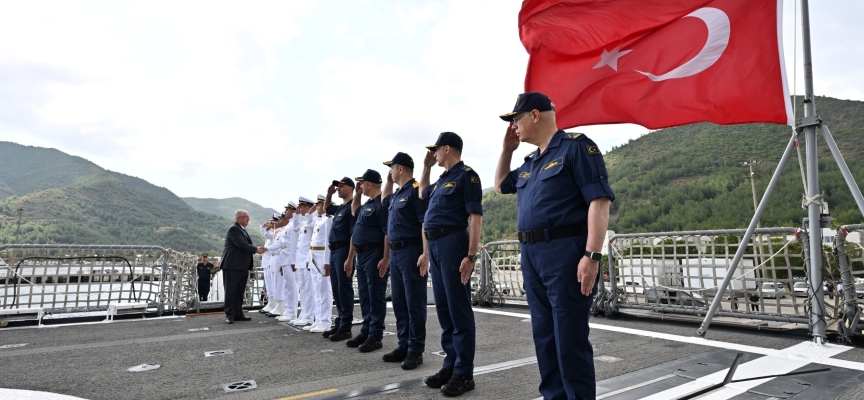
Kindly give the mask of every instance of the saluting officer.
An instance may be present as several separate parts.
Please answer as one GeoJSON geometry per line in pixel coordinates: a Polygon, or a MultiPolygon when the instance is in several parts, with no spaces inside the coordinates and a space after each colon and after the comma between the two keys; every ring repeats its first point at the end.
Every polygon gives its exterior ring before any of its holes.
{"type": "Polygon", "coordinates": [[[520,94],[512,112],[502,115],[502,119],[509,122],[496,172],[496,190],[501,193],[518,193],[518,224],[523,278],[530,310],[533,335],[541,378],[539,390],[545,399],[594,399],[596,393],[592,346],[589,340],[589,312],[602,257],[600,253],[608,224],[610,202],[615,198],[607,180],[607,174],[603,158],[596,144],[583,134],[566,132],[557,128],[554,105],[546,95],[536,92],[520,94]],[[510,171],[512,153],[518,148],[520,141],[538,146],[516,170],[510,171]]]}
{"type": "Polygon", "coordinates": [[[338,317],[333,328],[322,333],[323,337],[327,337],[332,341],[339,341],[348,339],[352,337],[352,329],[354,302],[353,279],[354,272],[353,263],[355,254],[354,249],[351,245],[351,238],[355,222],[352,210],[353,193],[355,185],[352,179],[344,177],[340,180],[334,180],[328,188],[324,206],[327,214],[333,215],[333,220],[329,235],[330,265],[333,270],[330,275],[334,301],[338,317]],[[333,193],[338,193],[338,197],[343,200],[341,205],[332,204],[332,197],[333,193]]]}
{"type": "Polygon", "coordinates": [[[389,247],[386,236],[387,222],[387,209],[382,209],[381,198],[381,175],[376,171],[369,169],[360,177],[356,178],[358,184],[352,204],[353,213],[357,219],[354,228],[352,240],[357,256],[357,271],[358,289],[363,317],[363,325],[357,336],[345,342],[350,347],[358,347],[360,352],[370,352],[381,348],[386,310],[386,289],[389,270],[389,247]],[[364,193],[370,199],[361,205],[360,199],[364,193]]]}
{"type": "MultiPolygon", "coordinates": [[[[277,297],[274,293],[275,293],[273,285],[274,278],[270,266],[270,261],[271,255],[269,251],[262,254],[262,268],[264,272],[265,284],[265,290],[267,294],[267,304],[258,312],[269,315],[278,306],[277,297]]],[[[260,230],[261,235],[265,238],[264,248],[268,247],[274,240],[274,233],[275,229],[274,224],[278,219],[278,214],[274,214],[271,219],[271,220],[261,225],[260,230]]]]}
{"type": "Polygon", "coordinates": [[[310,261],[311,275],[315,292],[315,323],[309,331],[315,333],[324,333],[331,329],[333,304],[330,270],[330,252],[328,244],[328,237],[332,224],[332,217],[324,212],[325,196],[318,195],[315,209],[313,214],[315,222],[310,244],[310,261]]]}
{"type": "Polygon", "coordinates": [[[402,362],[401,368],[407,370],[413,369],[423,363],[422,355],[425,349],[427,309],[427,279],[428,263],[418,264],[423,253],[422,225],[426,210],[426,202],[419,198],[419,184],[413,177],[414,161],[408,154],[399,151],[391,161],[384,162],[390,169],[382,195],[384,208],[389,209],[387,230],[390,249],[391,291],[394,314],[396,318],[398,345],[392,352],[383,356],[384,362],[402,362]],[[393,183],[399,184],[399,189],[393,194],[393,183]]]}
{"type": "MultiPolygon", "coordinates": [[[[428,199],[428,208],[424,220],[425,253],[431,263],[431,271],[436,310],[442,328],[441,345],[446,354],[442,369],[436,374],[425,379],[426,386],[440,388],[442,393],[448,396],[458,396],[475,388],[473,374],[476,338],[475,318],[471,306],[471,290],[469,282],[476,258],[482,222],[482,187],[478,173],[461,161],[463,143],[461,138],[453,132],[442,132],[435,144],[430,146],[424,161],[424,168],[419,188],[424,199],[428,199]],[[436,163],[446,170],[434,185],[430,186],[431,167],[436,163]]],[[[417,265],[426,264],[426,257],[422,256],[417,265]]]]}
{"type": "Polygon", "coordinates": [[[314,290],[311,273],[310,260],[310,250],[309,250],[314,224],[314,220],[311,211],[314,203],[304,196],[300,196],[298,202],[298,207],[297,211],[300,215],[299,218],[295,215],[297,222],[295,226],[295,231],[298,237],[297,248],[292,265],[292,270],[296,271],[296,275],[299,292],[299,297],[301,308],[299,317],[291,323],[295,326],[304,326],[303,330],[310,330],[315,317],[314,290]]]}

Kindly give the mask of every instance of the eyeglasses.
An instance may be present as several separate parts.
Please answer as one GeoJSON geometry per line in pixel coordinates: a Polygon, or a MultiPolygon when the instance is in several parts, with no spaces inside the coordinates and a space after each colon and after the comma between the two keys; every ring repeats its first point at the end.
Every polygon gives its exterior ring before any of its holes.
{"type": "Polygon", "coordinates": [[[513,118],[512,122],[515,124],[516,123],[523,117],[532,113],[530,111],[521,114],[513,118]]]}

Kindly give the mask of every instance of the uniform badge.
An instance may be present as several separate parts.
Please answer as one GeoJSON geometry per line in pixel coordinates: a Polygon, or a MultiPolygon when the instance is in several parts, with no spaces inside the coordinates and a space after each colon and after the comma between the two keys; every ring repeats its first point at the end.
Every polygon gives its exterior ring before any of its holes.
{"type": "Polygon", "coordinates": [[[550,162],[542,167],[541,172],[546,171],[563,163],[563,157],[560,157],[550,162]]]}
{"type": "Polygon", "coordinates": [[[368,212],[373,212],[374,210],[373,208],[369,207],[370,208],[366,208],[365,211],[368,212]]]}
{"type": "Polygon", "coordinates": [[[407,202],[408,198],[407,200],[407,197],[402,197],[404,198],[400,198],[397,202],[407,202]]]}
{"type": "Polygon", "coordinates": [[[465,167],[464,171],[465,170],[466,171],[470,171],[473,169],[470,167],[465,167]]]}
{"type": "Polygon", "coordinates": [[[520,179],[521,178],[526,179],[530,178],[531,174],[530,172],[524,171],[519,174],[520,179]]]}
{"type": "Polygon", "coordinates": [[[444,183],[443,188],[451,188],[456,187],[456,182],[446,182],[448,183],[444,183]]]}
{"type": "Polygon", "coordinates": [[[419,182],[414,182],[412,186],[415,188],[418,188],[419,186],[419,182]]]}
{"type": "Polygon", "coordinates": [[[565,136],[569,139],[576,139],[582,136],[582,134],[581,133],[569,132],[565,136]]]}
{"type": "Polygon", "coordinates": [[[587,150],[588,154],[594,155],[598,155],[601,154],[601,153],[597,146],[587,146],[587,150]]]}
{"type": "Polygon", "coordinates": [[[336,216],[341,217],[344,215],[344,214],[345,213],[341,213],[336,216]]]}
{"type": "Polygon", "coordinates": [[[473,183],[475,183],[479,184],[480,182],[480,181],[479,177],[471,177],[470,181],[473,183]]]}

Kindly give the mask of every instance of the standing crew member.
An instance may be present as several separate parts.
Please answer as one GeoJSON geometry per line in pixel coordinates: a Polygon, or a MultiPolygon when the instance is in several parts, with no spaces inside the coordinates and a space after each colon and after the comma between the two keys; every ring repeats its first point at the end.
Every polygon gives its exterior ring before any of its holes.
{"type": "MultiPolygon", "coordinates": [[[[265,252],[262,256],[262,268],[264,272],[265,288],[267,296],[267,304],[258,312],[269,315],[277,306],[276,295],[274,294],[273,281],[273,275],[271,269],[269,268],[271,255],[269,252],[265,252]]],[[[266,249],[273,241],[274,222],[278,221],[278,217],[275,213],[271,220],[261,225],[260,230],[261,236],[265,238],[264,246],[266,249]]]]}
{"type": "Polygon", "coordinates": [[[503,120],[510,122],[503,141],[503,148],[496,171],[496,190],[501,193],[518,193],[518,224],[523,278],[531,314],[532,331],[541,379],[539,390],[545,399],[595,399],[596,389],[592,347],[589,341],[589,311],[596,286],[602,247],[608,224],[610,203],[614,195],[607,181],[608,176],[602,155],[595,143],[582,134],[566,132],[557,128],[554,106],[546,95],[536,92],[520,94],[512,112],[502,115],[503,120]],[[510,171],[512,153],[518,148],[520,141],[538,146],[516,170],[510,171]]]}
{"type": "Polygon", "coordinates": [[[291,324],[296,326],[304,326],[304,330],[310,330],[313,322],[315,313],[314,296],[311,278],[311,270],[309,266],[310,254],[309,249],[314,221],[311,213],[311,209],[314,204],[312,201],[300,195],[298,202],[298,208],[297,212],[301,215],[295,228],[298,238],[296,250],[292,264],[292,270],[296,271],[297,282],[299,289],[300,308],[300,317],[291,324]]]}
{"type": "Polygon", "coordinates": [[[398,152],[391,161],[384,162],[390,169],[382,195],[384,208],[388,210],[388,223],[387,230],[390,252],[391,289],[393,309],[396,318],[398,345],[392,352],[383,356],[384,362],[401,362],[401,368],[407,370],[413,369],[423,363],[422,355],[425,349],[427,309],[427,279],[428,263],[424,261],[422,265],[418,265],[423,254],[422,225],[426,210],[426,202],[419,198],[419,185],[413,177],[414,161],[407,153],[398,152]],[[399,184],[399,189],[393,194],[393,183],[399,184]]]}
{"type": "Polygon", "coordinates": [[[363,324],[357,336],[347,341],[346,346],[358,348],[360,352],[370,352],[382,348],[383,329],[386,312],[386,289],[389,270],[389,247],[386,234],[387,224],[387,209],[382,209],[381,198],[381,175],[376,171],[369,169],[360,177],[356,178],[358,183],[352,205],[352,209],[357,220],[354,227],[352,242],[357,254],[357,271],[358,289],[363,317],[363,324]],[[370,198],[361,207],[361,198],[363,194],[370,198]]]}
{"type": "Polygon", "coordinates": [[[330,251],[328,245],[328,236],[332,223],[332,218],[324,212],[324,203],[325,199],[323,195],[318,195],[315,211],[315,223],[310,243],[310,257],[311,275],[315,298],[315,322],[309,332],[323,333],[331,329],[333,301],[330,277],[330,251]]]}
{"type": "MultiPolygon", "coordinates": [[[[475,320],[471,304],[471,290],[469,282],[476,260],[482,221],[482,187],[478,174],[461,161],[462,139],[454,132],[442,132],[435,144],[427,147],[428,151],[424,160],[424,168],[419,188],[423,199],[428,199],[428,208],[424,220],[424,245],[430,264],[436,309],[442,330],[441,345],[446,354],[442,369],[436,374],[425,379],[426,386],[440,388],[442,393],[448,396],[458,396],[475,388],[473,374],[476,338],[475,320]],[[431,167],[436,163],[446,170],[434,185],[430,186],[431,167]]],[[[417,265],[424,265],[427,259],[422,256],[417,265]]]]}
{"type": "Polygon", "coordinates": [[[284,312],[276,319],[280,322],[292,322],[297,318],[298,296],[298,292],[296,278],[296,273],[292,270],[291,265],[294,259],[298,239],[297,234],[293,228],[294,217],[297,206],[293,201],[289,201],[285,208],[282,219],[283,229],[283,233],[277,245],[280,249],[275,264],[277,267],[274,274],[277,293],[284,306],[284,312]]]}
{"type": "Polygon", "coordinates": [[[202,253],[202,262],[198,263],[197,268],[198,278],[198,282],[199,301],[207,301],[213,276],[211,272],[214,267],[214,265],[208,261],[208,253],[202,253]]]}
{"type": "Polygon", "coordinates": [[[333,216],[333,220],[329,235],[330,267],[336,269],[330,273],[334,301],[338,317],[333,328],[321,334],[333,341],[340,341],[352,338],[352,331],[354,301],[353,280],[354,270],[353,265],[355,253],[354,249],[351,245],[351,238],[355,222],[352,210],[353,193],[355,188],[353,180],[344,176],[341,180],[334,180],[328,188],[324,206],[327,213],[333,216]],[[332,196],[335,192],[342,201],[342,205],[332,204],[332,196]]]}
{"type": "Polygon", "coordinates": [[[279,245],[283,238],[285,231],[286,220],[282,220],[282,215],[274,214],[273,220],[269,224],[269,229],[266,233],[265,248],[268,250],[262,256],[262,265],[266,277],[270,276],[272,293],[268,293],[268,297],[272,296],[273,301],[277,305],[266,314],[269,317],[279,317],[283,315],[285,311],[285,302],[283,290],[276,284],[278,272],[281,249],[279,245]]]}

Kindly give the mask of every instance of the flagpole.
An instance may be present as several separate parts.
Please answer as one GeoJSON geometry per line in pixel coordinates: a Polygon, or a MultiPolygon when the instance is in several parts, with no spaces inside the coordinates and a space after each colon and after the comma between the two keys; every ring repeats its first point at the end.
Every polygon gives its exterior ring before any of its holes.
{"type": "Polygon", "coordinates": [[[798,124],[798,129],[803,128],[805,136],[805,153],[807,176],[807,195],[805,200],[808,210],[807,226],[810,239],[809,243],[810,257],[805,264],[809,269],[811,304],[810,323],[813,337],[815,342],[821,344],[826,338],[826,324],[824,316],[824,296],[822,286],[823,252],[822,245],[822,202],[819,189],[818,158],[816,138],[816,128],[821,124],[821,120],[816,115],[814,95],[809,16],[809,0],[801,0],[802,22],[802,38],[804,65],[805,91],[804,98],[804,117],[798,124]]]}

